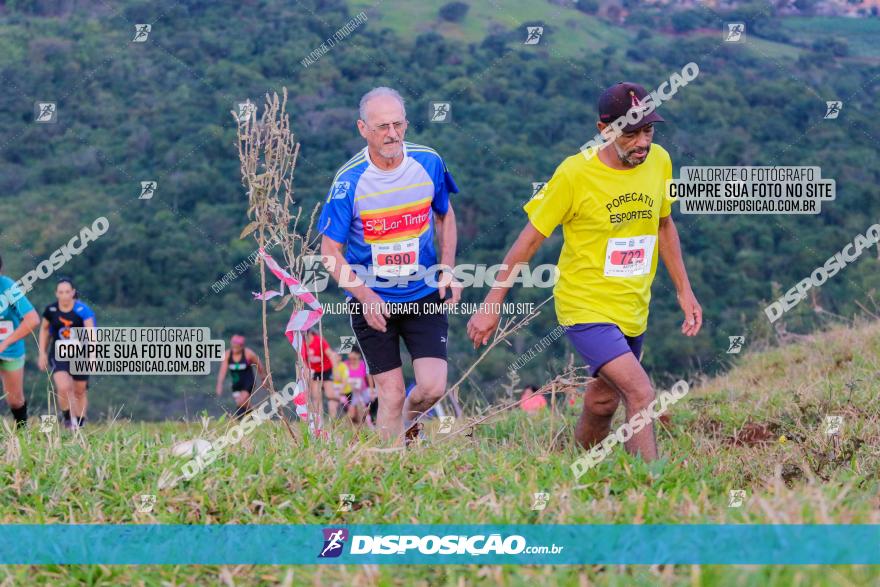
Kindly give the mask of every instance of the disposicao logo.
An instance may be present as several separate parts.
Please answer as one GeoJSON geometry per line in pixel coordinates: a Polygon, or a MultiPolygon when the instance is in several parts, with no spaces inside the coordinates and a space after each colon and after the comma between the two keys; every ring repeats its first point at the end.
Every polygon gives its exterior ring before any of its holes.
{"type": "Polygon", "coordinates": [[[503,538],[498,533],[489,535],[465,536],[449,535],[441,536],[433,535],[421,536],[411,535],[353,536],[350,551],[352,555],[370,554],[377,555],[394,555],[407,554],[407,550],[415,550],[422,555],[461,555],[466,554],[474,556],[491,554],[514,555],[525,552],[530,553],[532,548],[544,549],[550,553],[550,547],[527,547],[525,537],[513,535],[503,538]]]}
{"type": "Polygon", "coordinates": [[[344,544],[350,535],[348,529],[334,528],[327,528],[322,529],[324,540],[322,549],[317,558],[332,558],[339,557],[342,553],[344,549],[344,544]]]}

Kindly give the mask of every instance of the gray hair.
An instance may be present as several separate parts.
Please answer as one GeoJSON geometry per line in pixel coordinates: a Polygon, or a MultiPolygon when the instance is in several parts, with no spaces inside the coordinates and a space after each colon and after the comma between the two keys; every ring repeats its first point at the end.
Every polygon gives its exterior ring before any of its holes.
{"type": "Polygon", "coordinates": [[[395,90],[389,87],[381,86],[382,87],[377,87],[364,94],[359,103],[359,115],[360,119],[366,121],[366,107],[369,101],[375,98],[385,96],[390,96],[396,99],[399,103],[405,114],[405,105],[404,100],[400,94],[395,90]]]}

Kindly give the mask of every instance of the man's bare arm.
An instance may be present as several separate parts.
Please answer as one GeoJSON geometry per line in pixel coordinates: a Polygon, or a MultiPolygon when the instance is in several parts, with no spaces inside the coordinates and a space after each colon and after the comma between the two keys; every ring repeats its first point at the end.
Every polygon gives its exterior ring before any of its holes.
{"type": "Polygon", "coordinates": [[[439,262],[444,265],[454,268],[457,243],[457,232],[456,217],[450,202],[446,215],[435,214],[435,224],[437,228],[440,255],[439,256],[439,262]]]}
{"type": "Polygon", "coordinates": [[[658,231],[658,246],[661,258],[668,271],[677,293],[677,299],[685,317],[682,327],[682,332],[687,336],[695,336],[699,331],[702,324],[702,310],[692,290],[687,274],[683,259],[679,236],[671,214],[660,219],[658,231]]]}
{"type": "Polygon", "coordinates": [[[658,242],[659,252],[677,292],[681,292],[690,289],[690,285],[683,260],[679,236],[671,215],[659,219],[658,242]]]}
{"type": "Polygon", "coordinates": [[[517,239],[506,254],[502,263],[502,268],[496,275],[495,283],[485,298],[485,303],[502,303],[511,286],[507,279],[516,277],[523,264],[527,264],[539,248],[546,237],[535,228],[529,221],[519,235],[517,239]]]}
{"type": "Polygon", "coordinates": [[[340,286],[351,294],[360,302],[370,289],[366,285],[353,271],[348,263],[345,259],[342,252],[342,244],[324,235],[321,242],[321,249],[322,261],[325,267],[340,286]]]}
{"type": "Polygon", "coordinates": [[[513,280],[521,269],[521,264],[526,264],[534,255],[546,237],[529,222],[523,229],[505,256],[503,261],[502,268],[496,276],[496,282],[492,287],[485,299],[484,309],[474,314],[467,325],[468,335],[474,343],[475,347],[487,343],[489,338],[497,327],[500,315],[491,311],[493,304],[500,304],[504,300],[513,280]]]}
{"type": "Polygon", "coordinates": [[[440,256],[440,264],[448,268],[448,273],[439,279],[439,293],[441,298],[445,299],[447,286],[451,286],[451,295],[450,302],[455,303],[459,301],[461,296],[461,287],[453,280],[453,274],[457,244],[457,228],[455,215],[450,202],[446,215],[435,214],[435,226],[437,231],[440,256]]]}
{"type": "Polygon", "coordinates": [[[386,323],[385,318],[390,315],[381,298],[356,275],[342,254],[342,244],[323,234],[321,244],[321,254],[324,265],[339,285],[361,303],[364,317],[371,327],[382,332],[386,331],[386,323]]]}

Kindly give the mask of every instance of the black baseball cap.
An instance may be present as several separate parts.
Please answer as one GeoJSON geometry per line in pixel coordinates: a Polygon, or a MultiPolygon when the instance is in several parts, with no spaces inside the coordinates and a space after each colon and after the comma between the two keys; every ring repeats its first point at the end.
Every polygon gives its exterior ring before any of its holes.
{"type": "MultiPolygon", "coordinates": [[[[629,82],[619,82],[603,91],[598,100],[598,106],[599,120],[604,123],[610,123],[621,117],[625,117],[632,106],[642,105],[643,100],[649,95],[643,86],[629,82]]],[[[637,123],[633,125],[627,124],[622,128],[622,132],[632,132],[648,124],[656,122],[666,122],[655,110],[645,116],[637,123]]]]}

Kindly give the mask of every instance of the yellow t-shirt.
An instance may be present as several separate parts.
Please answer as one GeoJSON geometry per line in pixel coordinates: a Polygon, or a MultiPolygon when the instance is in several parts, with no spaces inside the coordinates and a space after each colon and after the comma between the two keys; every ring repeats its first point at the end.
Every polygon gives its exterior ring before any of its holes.
{"type": "Polygon", "coordinates": [[[351,390],[349,380],[349,369],[346,363],[340,361],[333,369],[333,381],[336,391],[342,394],[348,394],[351,390]]]}
{"type": "Polygon", "coordinates": [[[654,143],[645,162],[633,169],[623,170],[611,169],[596,156],[587,159],[580,153],[567,158],[556,170],[549,182],[524,207],[533,226],[548,238],[558,224],[562,224],[564,241],[558,264],[560,276],[554,290],[557,317],[561,325],[602,322],[615,323],[626,336],[638,336],[646,330],[652,282],[656,272],[659,254],[657,243],[659,219],[670,214],[673,200],[667,195],[666,180],[672,178],[672,162],[667,150],[654,143]]]}

